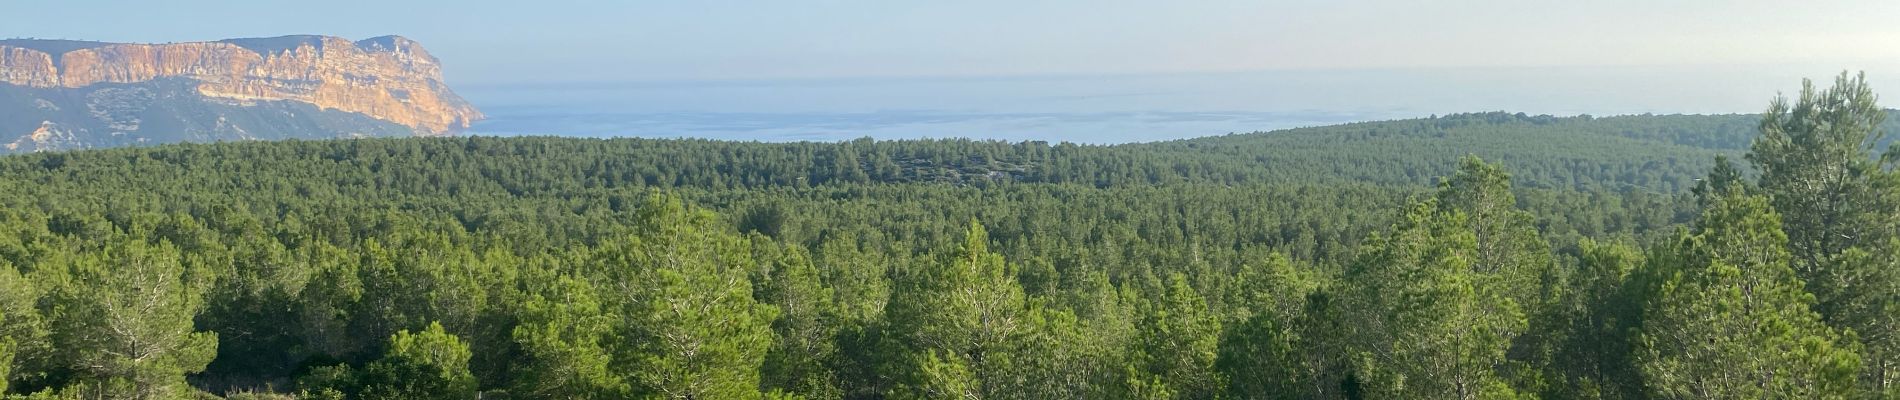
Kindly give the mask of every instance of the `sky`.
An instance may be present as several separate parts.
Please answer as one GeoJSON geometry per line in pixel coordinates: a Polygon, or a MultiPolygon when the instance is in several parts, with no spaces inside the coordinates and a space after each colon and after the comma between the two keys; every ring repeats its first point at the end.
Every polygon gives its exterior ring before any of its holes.
{"type": "Polygon", "coordinates": [[[361,38],[397,33],[420,41],[445,63],[451,83],[478,84],[951,77],[1092,76],[1252,71],[1675,66],[1785,66],[1900,72],[1900,0],[1757,1],[1618,0],[1568,1],[1520,0],[1291,0],[1287,1],[1017,0],[913,1],[908,0],[700,1],[515,0],[401,1],[377,0],[284,1],[184,0],[0,0],[11,16],[0,28],[0,37],[63,38],[126,42],[167,42],[297,34],[321,34],[361,38]]]}
{"type": "Polygon", "coordinates": [[[394,34],[418,40],[443,62],[448,83],[491,117],[475,126],[473,134],[688,137],[748,140],[842,140],[854,138],[966,137],[1120,143],[1491,110],[1559,115],[1759,113],[1776,93],[1793,93],[1803,78],[1827,79],[1845,70],[1866,71],[1877,92],[1900,80],[1900,0],[1255,0],[795,0],[531,0],[327,0],[321,1],[203,0],[0,0],[9,15],[0,36],[154,43],[308,34],[363,38],[394,34]]]}

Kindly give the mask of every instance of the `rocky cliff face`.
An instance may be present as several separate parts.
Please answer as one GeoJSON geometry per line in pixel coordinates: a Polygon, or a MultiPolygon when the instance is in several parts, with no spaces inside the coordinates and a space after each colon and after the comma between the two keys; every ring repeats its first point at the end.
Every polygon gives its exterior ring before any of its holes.
{"type": "MultiPolygon", "coordinates": [[[[41,40],[0,40],[0,86],[15,86],[14,91],[29,90],[41,97],[95,96],[100,88],[121,88],[159,82],[190,82],[189,93],[158,93],[172,96],[191,95],[202,101],[240,108],[282,102],[307,104],[321,111],[355,114],[409,128],[419,135],[441,135],[459,132],[484,116],[443,84],[440,63],[414,41],[394,35],[353,42],[342,38],[318,36],[290,36],[277,38],[237,39],[215,42],[160,44],[126,44],[41,40]]],[[[48,120],[19,122],[28,125],[68,126],[81,131],[92,122],[48,120]]],[[[107,134],[126,134],[124,121],[103,124],[107,134]]],[[[59,99],[36,98],[35,106],[70,104],[59,99]]],[[[362,136],[363,132],[335,132],[335,136],[362,136]]],[[[0,140],[22,133],[0,131],[0,140]]]]}

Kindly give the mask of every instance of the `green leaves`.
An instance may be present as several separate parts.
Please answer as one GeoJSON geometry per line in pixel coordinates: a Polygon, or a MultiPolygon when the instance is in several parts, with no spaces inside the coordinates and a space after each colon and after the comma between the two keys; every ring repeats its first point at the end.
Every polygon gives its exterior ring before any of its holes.
{"type": "Polygon", "coordinates": [[[601,301],[590,284],[585,281],[561,276],[536,293],[528,294],[518,315],[520,319],[511,336],[521,348],[524,357],[517,370],[513,387],[514,393],[540,398],[593,399],[607,399],[627,397],[631,388],[622,375],[612,369],[613,355],[608,348],[618,319],[604,311],[601,301]]]}
{"type": "Polygon", "coordinates": [[[1242,293],[1247,294],[1239,308],[1250,313],[1235,324],[1227,325],[1219,345],[1219,354],[1215,367],[1225,381],[1225,394],[1231,398],[1282,399],[1321,398],[1332,392],[1328,375],[1337,367],[1327,347],[1337,342],[1328,336],[1326,316],[1309,307],[1308,297],[1316,291],[1314,278],[1307,276],[1282,255],[1275,253],[1261,264],[1251,264],[1239,274],[1242,293]]]}
{"type": "Polygon", "coordinates": [[[639,235],[610,245],[596,252],[589,268],[603,275],[602,290],[625,294],[608,308],[621,317],[614,336],[627,342],[615,346],[614,368],[645,395],[676,398],[733,398],[757,396],[759,389],[759,366],[774,341],[769,326],[778,313],[777,308],[756,302],[748,275],[752,262],[748,243],[715,223],[712,213],[687,209],[675,200],[655,198],[646,203],[639,235]]]}
{"type": "MultiPolygon", "coordinates": [[[[11,376],[11,372],[14,360],[17,356],[17,343],[10,337],[0,336],[0,395],[5,395],[11,376]]],[[[6,324],[9,317],[4,313],[0,313],[0,324],[6,324]]]]}
{"type": "Polygon", "coordinates": [[[1647,389],[1632,362],[1639,328],[1643,321],[1643,308],[1649,300],[1653,277],[1644,268],[1646,261],[1644,253],[1630,245],[1586,240],[1579,244],[1580,259],[1577,270],[1555,311],[1542,328],[1554,331],[1545,333],[1553,341],[1550,356],[1542,371],[1556,381],[1543,389],[1547,398],[1573,399],[1627,399],[1644,398],[1647,389]]]}
{"type": "Polygon", "coordinates": [[[86,377],[73,389],[93,395],[143,399],[179,398],[192,390],[185,384],[185,375],[203,370],[216,354],[217,333],[195,331],[193,321],[203,306],[203,293],[210,286],[205,271],[184,266],[176,250],[164,242],[156,245],[137,240],[113,239],[100,250],[78,256],[64,266],[72,279],[55,288],[52,294],[53,341],[69,367],[86,377]]]}
{"type": "Polygon", "coordinates": [[[1900,318],[1900,308],[1894,305],[1900,296],[1900,266],[1887,257],[1871,255],[1891,252],[1900,224],[1900,174],[1892,170],[1893,152],[1877,163],[1871,153],[1887,132],[1881,128],[1887,117],[1863,75],[1842,73],[1824,92],[1805,80],[1799,97],[1793,103],[1778,97],[1764,115],[1748,159],[1761,173],[1758,186],[1784,221],[1791,267],[1816,299],[1814,308],[1831,327],[1862,334],[1866,361],[1863,389],[1870,393],[1900,393],[1900,362],[1895,362],[1900,346],[1890,335],[1900,318]]]}
{"type": "Polygon", "coordinates": [[[304,377],[300,383],[308,394],[322,398],[330,397],[384,400],[411,399],[463,399],[476,397],[477,381],[469,369],[470,346],[455,336],[447,333],[439,323],[431,323],[427,329],[415,334],[403,329],[388,339],[386,354],[357,371],[346,365],[318,367],[304,377]]]}
{"type": "Polygon", "coordinates": [[[1214,368],[1218,343],[1222,327],[1219,320],[1211,314],[1206,302],[1187,282],[1185,276],[1177,274],[1171,276],[1157,298],[1143,304],[1140,310],[1143,317],[1138,345],[1132,351],[1139,355],[1140,377],[1153,377],[1148,379],[1166,385],[1175,396],[1187,398],[1208,398],[1214,396],[1220,384],[1214,368]]]}
{"type": "Polygon", "coordinates": [[[458,338],[445,332],[441,324],[432,322],[426,330],[413,334],[408,331],[402,331],[391,337],[389,347],[383,359],[400,359],[419,364],[427,365],[440,371],[439,379],[449,383],[456,393],[473,393],[475,386],[474,376],[468,370],[471,353],[468,345],[458,338]]]}
{"type": "Polygon", "coordinates": [[[1004,395],[1014,362],[1012,355],[1032,327],[1025,318],[1024,295],[1013,270],[999,255],[988,251],[988,235],[982,226],[972,221],[961,246],[935,266],[913,269],[899,279],[885,313],[887,338],[891,357],[887,364],[897,377],[891,396],[902,398],[937,398],[960,397],[995,398],[1004,395]]]}
{"type": "Polygon", "coordinates": [[[46,332],[36,308],[39,293],[29,280],[7,262],[0,261],[0,395],[6,394],[10,381],[15,379],[13,372],[26,370],[14,367],[28,360],[22,353],[33,352],[45,353],[46,332]]]}
{"type": "Polygon", "coordinates": [[[1714,200],[1697,225],[1694,235],[1686,235],[1652,259],[1650,268],[1668,272],[1655,298],[1648,303],[1637,362],[1652,393],[1663,398],[1727,399],[1786,398],[1842,399],[1851,397],[1860,361],[1851,337],[1821,323],[1820,316],[1808,309],[1812,301],[1791,269],[1778,215],[1769,208],[1767,199],[1731,191],[1714,200]]]}
{"type": "MultiPolygon", "coordinates": [[[[771,351],[767,354],[762,372],[766,379],[766,387],[779,389],[813,398],[835,398],[843,396],[832,368],[840,357],[835,342],[842,326],[831,321],[843,314],[834,304],[833,292],[820,282],[820,274],[802,248],[791,247],[775,260],[763,260],[769,269],[768,278],[758,294],[762,302],[776,306],[782,312],[772,324],[775,340],[771,351]]],[[[768,242],[761,242],[756,246],[775,246],[768,242]]]]}
{"type": "Polygon", "coordinates": [[[1900,302],[1900,178],[1863,151],[1876,143],[1864,89],[1815,92],[1767,117],[1719,116],[1548,117],[1484,113],[1123,146],[961,141],[758,143],[642,139],[470,138],[183,145],[0,158],[0,340],[13,358],[7,391],[75,395],[185,395],[266,387],[301,377],[313,397],[776,398],[1620,398],[1713,393],[1831,397],[1860,364],[1858,395],[1899,394],[1900,302]],[[167,343],[164,355],[136,360],[109,350],[121,330],[167,343]],[[1764,134],[1748,169],[1710,156],[1740,151],[1759,127],[1764,134]],[[1711,210],[1692,233],[1672,234],[1704,209],[1711,210]]]}
{"type": "Polygon", "coordinates": [[[1411,396],[1464,399],[1515,396],[1499,372],[1505,367],[1507,347],[1526,329],[1525,301],[1536,301],[1538,277],[1549,267],[1525,249],[1537,249],[1541,240],[1516,210],[1504,176],[1492,167],[1470,158],[1435,198],[1414,204],[1386,234],[1372,238],[1343,278],[1347,347],[1357,376],[1373,397],[1411,396]]]}
{"type": "MultiPolygon", "coordinates": [[[[1892,195],[1875,191],[1875,176],[1883,174],[1869,154],[1886,114],[1878,105],[1864,75],[1851,76],[1843,72],[1829,90],[1819,91],[1805,79],[1798,101],[1790,105],[1786,98],[1777,98],[1762,118],[1760,134],[1747,157],[1761,173],[1759,186],[1786,220],[1790,251],[1797,262],[1795,270],[1810,279],[1827,267],[1830,258],[1848,248],[1892,236],[1877,230],[1894,226],[1892,195]]],[[[1831,291],[1823,282],[1815,282],[1819,293],[1831,291]]]]}

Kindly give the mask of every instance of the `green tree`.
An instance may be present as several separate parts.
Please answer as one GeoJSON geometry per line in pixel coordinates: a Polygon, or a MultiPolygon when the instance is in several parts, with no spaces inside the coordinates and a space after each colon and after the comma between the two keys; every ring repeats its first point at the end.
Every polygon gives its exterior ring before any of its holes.
{"type": "MultiPolygon", "coordinates": [[[[449,373],[436,365],[408,358],[386,358],[367,364],[349,383],[358,386],[340,393],[355,393],[346,398],[373,400],[447,400],[473,398],[474,392],[454,381],[443,379],[444,375],[449,373]]],[[[333,391],[319,393],[339,393],[333,391]]]]}
{"type": "Polygon", "coordinates": [[[1497,165],[1487,163],[1473,155],[1461,159],[1454,174],[1442,182],[1435,196],[1439,214],[1462,213],[1477,247],[1470,262],[1472,272],[1488,280],[1498,293],[1505,294],[1520,307],[1533,313],[1553,300],[1557,289],[1561,288],[1562,278],[1554,267],[1549,246],[1537,231],[1535,216],[1518,208],[1516,197],[1512,190],[1510,174],[1497,165]]]}
{"type": "Polygon", "coordinates": [[[1527,329],[1529,313],[1545,310],[1562,279],[1553,272],[1547,247],[1524,212],[1516,208],[1507,173],[1474,157],[1467,157],[1434,197],[1412,206],[1386,234],[1370,239],[1343,277],[1343,323],[1350,331],[1345,336],[1357,379],[1367,392],[1378,396],[1400,395],[1462,399],[1515,397],[1518,391],[1505,373],[1525,370],[1506,359],[1508,351],[1527,329]]]}
{"type": "MultiPolygon", "coordinates": [[[[1806,277],[1817,277],[1836,255],[1847,248],[1886,237],[1878,230],[1892,226],[1891,209],[1875,185],[1875,176],[1883,173],[1870,155],[1886,113],[1880,107],[1863,74],[1855,77],[1842,73],[1830,89],[1818,92],[1811,81],[1804,80],[1799,99],[1791,105],[1785,97],[1776,97],[1760,122],[1761,135],[1755,140],[1747,157],[1761,173],[1759,186],[1782,216],[1796,271],[1806,277]]],[[[1825,287],[1825,283],[1816,283],[1821,289],[1846,289],[1825,287]]]]}
{"type": "Polygon", "coordinates": [[[1144,303],[1141,312],[1139,348],[1132,350],[1140,355],[1141,377],[1166,386],[1177,398],[1209,398],[1214,396],[1219,380],[1214,367],[1222,327],[1219,320],[1212,315],[1203,297],[1187,284],[1186,276],[1174,273],[1167,281],[1154,300],[1144,303]]]}
{"type": "MultiPolygon", "coordinates": [[[[309,266],[295,259],[279,241],[262,232],[255,219],[245,218],[241,224],[233,222],[227,228],[233,231],[229,250],[200,250],[221,257],[210,265],[220,278],[217,285],[207,294],[207,307],[199,321],[204,330],[220,332],[219,355],[206,369],[207,375],[223,376],[223,382],[207,385],[217,390],[222,386],[255,387],[270,379],[288,377],[301,362],[312,355],[300,337],[299,314],[284,311],[296,307],[296,294],[305,289],[310,273],[309,266]]],[[[188,217],[175,217],[174,229],[187,232],[205,231],[188,217]]]]}
{"type": "Polygon", "coordinates": [[[1851,338],[1825,325],[1809,307],[1812,301],[1789,266],[1790,256],[1778,217],[1766,199],[1732,190],[1712,200],[1692,235],[1686,234],[1651,258],[1649,268],[1661,270],[1667,278],[1647,308],[1636,362],[1652,394],[1665,398],[1692,399],[1747,399],[1770,398],[1839,399],[1850,398],[1860,361],[1851,338]]]}
{"type": "Polygon", "coordinates": [[[602,303],[590,283],[567,277],[552,278],[546,288],[526,295],[518,314],[519,322],[512,333],[525,358],[515,371],[514,394],[537,398],[596,399],[625,398],[631,389],[624,379],[611,369],[612,354],[607,347],[616,321],[612,315],[604,313],[602,303]]]}
{"type": "Polygon", "coordinates": [[[1221,342],[1216,367],[1225,383],[1226,396],[1230,398],[1251,399],[1301,399],[1322,398],[1326,392],[1313,390],[1324,375],[1326,366],[1311,364],[1309,353],[1322,351],[1319,337],[1308,336],[1304,328],[1321,323],[1308,320],[1308,298],[1316,288],[1314,278],[1299,270],[1283,255],[1275,253],[1262,264],[1249,264],[1238,276],[1244,298],[1237,302],[1246,313],[1235,318],[1240,322],[1225,329],[1221,342]]]}
{"type": "MultiPolygon", "coordinates": [[[[1900,174],[1877,163],[1871,153],[1884,134],[1881,125],[1887,116],[1863,75],[1850,76],[1844,71],[1826,91],[1819,91],[1805,79],[1799,98],[1792,103],[1779,96],[1762,117],[1760,133],[1747,157],[1761,173],[1758,185],[1783,219],[1794,270],[1817,300],[1816,309],[1831,326],[1864,334],[1866,358],[1863,381],[1870,392],[1900,394],[1900,341],[1892,332],[1900,323],[1900,275],[1889,257],[1868,257],[1890,251],[1895,230],[1900,228],[1900,174]]],[[[1896,161],[1895,152],[1887,152],[1887,162],[1896,161]]]]}
{"type": "Polygon", "coordinates": [[[756,302],[748,275],[753,264],[747,241],[734,234],[709,211],[687,209],[676,200],[654,197],[642,210],[640,233],[623,241],[608,244],[594,255],[593,266],[611,277],[603,283],[615,293],[624,293],[627,301],[609,306],[609,310],[622,318],[616,335],[629,341],[617,352],[613,367],[647,396],[670,398],[737,398],[758,396],[760,385],[760,366],[773,341],[770,325],[779,312],[774,306],[756,302]]]}
{"type": "Polygon", "coordinates": [[[430,323],[424,331],[413,333],[405,329],[391,336],[384,346],[387,350],[382,356],[358,369],[342,364],[314,368],[298,379],[298,384],[309,397],[329,399],[374,399],[378,400],[421,399],[442,400],[476,398],[478,381],[469,368],[472,351],[468,343],[449,333],[438,323],[430,323]]]}
{"type": "Polygon", "coordinates": [[[1839,328],[1854,332],[1863,346],[1861,352],[1863,360],[1862,382],[1868,394],[1900,399],[1900,351],[1900,275],[1900,238],[1891,238],[1881,243],[1872,243],[1848,249],[1837,258],[1837,271],[1828,275],[1838,277],[1837,284],[1851,285],[1852,289],[1837,292],[1833,307],[1816,307],[1817,310],[1830,310],[1836,317],[1830,321],[1839,328]]]}
{"type": "Polygon", "coordinates": [[[114,238],[101,250],[76,256],[68,266],[73,280],[55,289],[52,310],[55,346],[63,352],[70,368],[83,374],[71,389],[88,395],[136,399],[170,399],[183,397],[191,391],[184,376],[204,370],[216,354],[217,333],[195,331],[193,320],[204,307],[203,293],[210,287],[205,271],[184,265],[176,249],[166,243],[150,244],[138,239],[114,238]]]}
{"type": "Polygon", "coordinates": [[[937,266],[907,271],[900,279],[885,312],[891,360],[887,363],[898,378],[890,396],[900,398],[1002,398],[1011,377],[1004,374],[1012,366],[1011,352],[1029,329],[1024,318],[1024,296],[1013,271],[1001,256],[988,250],[988,236],[982,225],[972,222],[961,247],[937,266]]]}
{"type": "Polygon", "coordinates": [[[1718,155],[1715,159],[1715,165],[1706,179],[1701,179],[1691,191],[1697,196],[1699,209],[1707,209],[1715,199],[1731,191],[1749,191],[1748,182],[1744,181],[1741,172],[1727,155],[1718,155]]]}
{"type": "Polygon", "coordinates": [[[400,357],[435,366],[442,370],[444,380],[473,389],[474,385],[474,377],[469,371],[469,361],[472,355],[468,345],[459,338],[446,332],[441,324],[432,322],[426,329],[418,333],[402,331],[391,337],[388,353],[385,357],[400,357]]]}
{"type": "MultiPolygon", "coordinates": [[[[822,285],[820,273],[802,248],[792,247],[769,267],[768,278],[759,293],[762,302],[776,306],[781,314],[771,325],[776,338],[772,349],[765,358],[763,370],[766,387],[815,398],[839,398],[842,393],[830,368],[838,357],[836,343],[839,327],[832,322],[843,316],[833,302],[833,291],[822,285]]],[[[776,246],[766,241],[757,246],[776,246]]]]}
{"type": "Polygon", "coordinates": [[[26,358],[22,354],[31,351],[43,351],[46,333],[37,312],[38,292],[34,284],[5,261],[0,261],[0,395],[4,395],[16,372],[26,372],[25,364],[26,358]]]}
{"type": "Polygon", "coordinates": [[[827,236],[814,252],[815,263],[821,274],[825,286],[833,295],[832,305],[837,311],[830,323],[838,327],[836,339],[837,355],[832,361],[831,368],[847,398],[857,398],[881,395],[885,390],[885,374],[879,367],[881,335],[880,326],[890,294],[890,281],[886,276],[888,260],[881,254],[861,248],[858,237],[847,233],[827,236]]]}
{"type": "Polygon", "coordinates": [[[361,353],[363,348],[376,346],[357,339],[350,329],[351,322],[363,318],[353,318],[352,311],[357,310],[358,301],[363,298],[365,288],[358,264],[359,258],[351,255],[350,250],[325,243],[318,243],[307,247],[300,258],[309,261],[312,277],[303,290],[297,293],[298,298],[294,310],[297,315],[297,330],[301,343],[318,357],[334,360],[350,359],[361,353]]]}
{"type": "MultiPolygon", "coordinates": [[[[0,336],[0,395],[5,395],[8,387],[14,360],[16,356],[16,345],[14,340],[10,337],[0,336]]],[[[9,318],[6,313],[0,311],[0,324],[7,323],[9,318]]]]}
{"type": "Polygon", "coordinates": [[[1463,212],[1440,213],[1435,200],[1426,200],[1411,208],[1388,234],[1371,238],[1363,254],[1347,271],[1343,279],[1348,291],[1343,306],[1350,331],[1346,333],[1358,380],[1369,397],[1417,397],[1459,399],[1512,397],[1511,388],[1498,374],[1506,362],[1505,353],[1513,338],[1524,330],[1527,321],[1509,294],[1472,268],[1478,247],[1463,212]]]}
{"type": "Polygon", "coordinates": [[[1557,330],[1554,336],[1559,339],[1551,365],[1546,366],[1550,377],[1560,380],[1545,390],[1543,397],[1549,399],[1643,399],[1644,389],[1639,372],[1633,367],[1632,358],[1646,298],[1641,279],[1635,276],[1646,262],[1643,253],[1632,246],[1613,243],[1606,244],[1587,239],[1579,244],[1580,258],[1576,272],[1560,305],[1561,319],[1547,329],[1557,330]]]}
{"type": "Polygon", "coordinates": [[[1030,333],[1023,336],[1013,355],[1015,360],[1009,375],[1013,377],[1003,385],[1004,397],[1035,399],[1064,398],[1107,398],[1126,397],[1116,385],[1104,384],[1119,381],[1128,344],[1124,339],[1132,334],[1118,332],[1105,321],[1084,321],[1071,312],[1047,306],[1038,299],[1032,301],[1025,313],[1030,333]]]}
{"type": "Polygon", "coordinates": [[[1034,376],[1029,379],[1043,391],[1024,395],[1033,398],[1126,398],[1135,396],[1127,391],[1126,375],[1132,373],[1137,356],[1131,351],[1140,339],[1138,311],[1110,281],[1106,274],[1100,271],[1077,271],[1062,277],[1071,279],[1059,306],[1031,306],[1031,321],[1037,323],[1034,350],[1022,356],[1034,376]]]}

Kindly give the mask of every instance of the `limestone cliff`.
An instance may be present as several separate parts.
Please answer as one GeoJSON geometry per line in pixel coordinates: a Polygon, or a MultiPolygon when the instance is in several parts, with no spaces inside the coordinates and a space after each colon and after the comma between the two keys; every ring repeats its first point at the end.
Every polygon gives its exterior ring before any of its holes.
{"type": "MultiPolygon", "coordinates": [[[[63,89],[81,89],[89,97],[101,88],[164,81],[188,81],[192,93],[235,108],[280,102],[304,103],[324,112],[352,113],[410,128],[418,135],[445,135],[465,129],[484,115],[445,86],[439,62],[415,41],[393,35],[353,42],[342,38],[319,36],[289,36],[275,38],[237,39],[214,42],[158,44],[123,44],[45,40],[0,40],[0,83],[30,89],[41,97],[33,99],[42,109],[60,104],[55,93],[63,89]]],[[[28,121],[28,125],[54,126],[71,124],[69,121],[28,121]]],[[[45,129],[35,129],[34,137],[46,137],[45,129]]],[[[361,132],[338,132],[344,137],[361,132]]],[[[107,127],[120,135],[119,127],[107,127]]]]}

